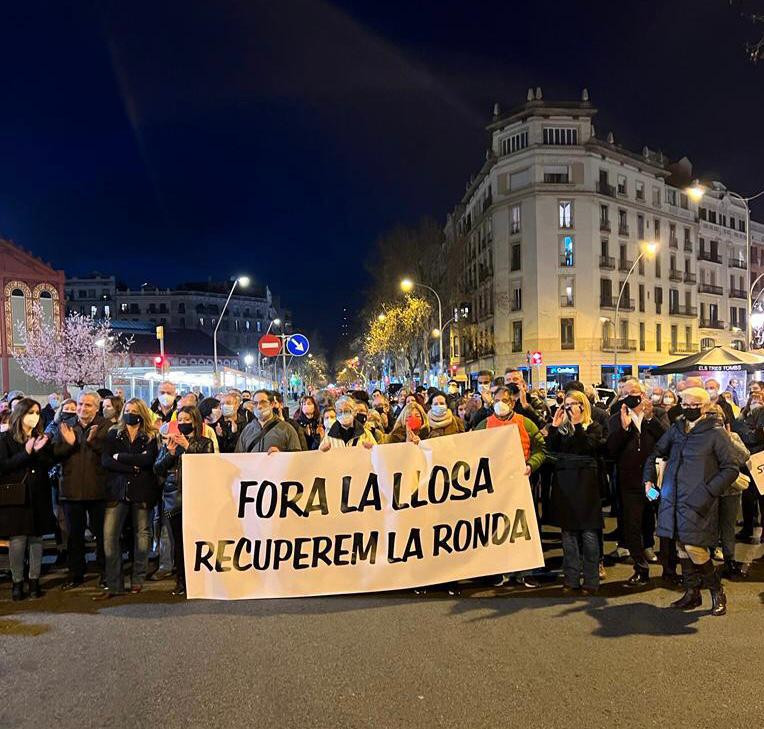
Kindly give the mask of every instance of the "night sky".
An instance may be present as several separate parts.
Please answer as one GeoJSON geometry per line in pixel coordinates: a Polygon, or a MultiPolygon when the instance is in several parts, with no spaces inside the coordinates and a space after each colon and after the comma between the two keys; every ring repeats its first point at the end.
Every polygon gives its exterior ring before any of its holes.
{"type": "MultiPolygon", "coordinates": [[[[3,6],[2,111],[0,115],[0,233],[70,273],[113,272],[133,286],[148,280],[162,285],[246,273],[271,286],[292,310],[296,330],[320,330],[327,345],[335,341],[343,306],[360,309],[365,265],[377,237],[395,225],[431,216],[441,221],[463,193],[466,179],[482,165],[486,143],[485,129],[495,100],[506,109],[523,102],[528,86],[542,86],[545,98],[577,99],[585,86],[600,111],[594,122],[601,135],[613,129],[616,141],[638,151],[646,144],[675,158],[687,155],[702,176],[717,177],[744,195],[764,189],[764,63],[749,64],[743,46],[763,33],[722,0],[654,2],[509,2],[447,1],[323,2],[192,0],[177,2],[25,2],[3,6]]],[[[753,212],[764,220],[764,205],[753,212]]]]}

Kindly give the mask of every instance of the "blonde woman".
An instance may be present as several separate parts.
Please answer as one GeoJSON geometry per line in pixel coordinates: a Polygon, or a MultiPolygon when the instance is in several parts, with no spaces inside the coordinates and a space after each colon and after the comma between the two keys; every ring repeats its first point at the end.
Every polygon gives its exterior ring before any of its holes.
{"type": "Polygon", "coordinates": [[[104,524],[104,537],[106,590],[94,599],[107,599],[124,592],[124,582],[120,538],[127,515],[131,515],[135,540],[133,566],[130,593],[140,593],[146,575],[150,540],[150,515],[159,495],[158,481],[153,469],[158,453],[158,440],[153,415],[141,399],[134,398],[128,400],[116,425],[108,432],[102,456],[102,465],[108,473],[106,488],[106,506],[104,524]]]}
{"type": "Polygon", "coordinates": [[[414,399],[410,399],[401,411],[390,433],[382,437],[380,443],[398,443],[407,441],[416,442],[429,436],[430,429],[426,412],[422,406],[414,399]]]}
{"type": "Polygon", "coordinates": [[[585,595],[595,594],[599,588],[600,530],[604,527],[600,499],[599,456],[603,446],[602,428],[592,420],[589,400],[583,392],[571,390],[566,393],[562,406],[557,409],[547,437],[547,444],[554,467],[551,501],[553,522],[562,529],[564,591],[569,594],[582,589],[585,595]]]}

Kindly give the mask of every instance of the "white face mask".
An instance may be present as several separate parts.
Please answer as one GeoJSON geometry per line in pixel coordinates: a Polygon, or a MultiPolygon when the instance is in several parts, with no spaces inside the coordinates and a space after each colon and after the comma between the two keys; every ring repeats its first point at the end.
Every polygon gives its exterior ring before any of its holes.
{"type": "Polygon", "coordinates": [[[671,397],[664,397],[662,403],[663,401],[663,405],[668,406],[673,406],[674,402],[671,397]]]}
{"type": "Polygon", "coordinates": [[[711,400],[714,401],[718,400],[719,394],[719,390],[714,388],[711,388],[707,390],[711,400]]]}
{"type": "Polygon", "coordinates": [[[434,405],[431,407],[431,411],[436,417],[440,417],[445,414],[447,410],[447,406],[443,405],[434,405]]]}
{"type": "Polygon", "coordinates": [[[168,393],[161,393],[158,398],[160,405],[165,408],[169,407],[173,404],[175,399],[174,396],[168,393]]]}
{"type": "Polygon", "coordinates": [[[354,415],[351,413],[342,413],[338,415],[338,419],[341,425],[345,427],[349,427],[353,423],[354,419],[354,415]]]}
{"type": "Polygon", "coordinates": [[[661,402],[662,396],[657,394],[651,395],[651,399],[653,403],[657,404],[661,402]]]}
{"type": "Polygon", "coordinates": [[[227,417],[231,417],[234,413],[234,406],[229,404],[225,404],[223,405],[222,406],[222,412],[223,416],[227,417]]]}
{"type": "Polygon", "coordinates": [[[30,430],[34,428],[38,423],[40,419],[40,415],[37,413],[29,413],[23,417],[23,424],[30,430]]]}
{"type": "Polygon", "coordinates": [[[497,417],[504,417],[508,415],[511,411],[510,405],[503,401],[499,401],[494,404],[493,408],[497,417]]]}

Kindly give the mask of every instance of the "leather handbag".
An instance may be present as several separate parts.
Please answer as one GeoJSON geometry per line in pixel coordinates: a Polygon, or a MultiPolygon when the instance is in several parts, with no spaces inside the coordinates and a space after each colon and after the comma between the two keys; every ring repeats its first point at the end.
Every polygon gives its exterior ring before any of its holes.
{"type": "Polygon", "coordinates": [[[17,481],[0,483],[0,507],[9,506],[24,506],[27,502],[27,476],[25,474],[21,481],[17,481]]]}

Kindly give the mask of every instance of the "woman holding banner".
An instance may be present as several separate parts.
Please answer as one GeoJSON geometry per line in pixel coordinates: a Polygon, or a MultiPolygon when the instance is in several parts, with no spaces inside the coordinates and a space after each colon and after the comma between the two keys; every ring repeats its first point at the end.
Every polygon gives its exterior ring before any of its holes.
{"type": "Polygon", "coordinates": [[[429,437],[429,428],[427,414],[417,400],[409,396],[408,402],[401,411],[390,433],[381,439],[380,443],[399,443],[408,441],[416,442],[420,439],[425,439],[429,437]]]}
{"type": "Polygon", "coordinates": [[[356,418],[357,402],[349,396],[343,395],[336,401],[335,406],[337,419],[330,427],[320,444],[319,450],[325,452],[331,449],[359,446],[370,448],[377,443],[372,433],[356,418]]]}
{"type": "Polygon", "coordinates": [[[177,419],[178,427],[177,432],[170,432],[160,450],[153,468],[156,475],[164,478],[163,495],[163,510],[172,531],[174,548],[174,562],[177,582],[173,595],[185,595],[185,579],[181,508],[182,504],[181,461],[184,454],[214,453],[213,441],[203,435],[204,423],[197,407],[184,406],[178,412],[177,419]]]}
{"type": "Polygon", "coordinates": [[[429,427],[429,432],[423,438],[425,439],[448,435],[458,434],[464,432],[464,425],[463,421],[456,417],[451,409],[447,406],[447,398],[445,394],[441,392],[437,392],[432,396],[430,409],[427,413],[427,423],[429,427]]]}
{"type": "Polygon", "coordinates": [[[599,533],[604,527],[600,498],[599,454],[603,446],[602,428],[592,420],[590,403],[585,394],[577,390],[569,390],[565,395],[563,405],[556,410],[547,439],[554,470],[551,495],[552,521],[562,528],[564,592],[571,593],[580,589],[587,595],[595,595],[599,588],[599,566],[600,548],[599,533]]]}

